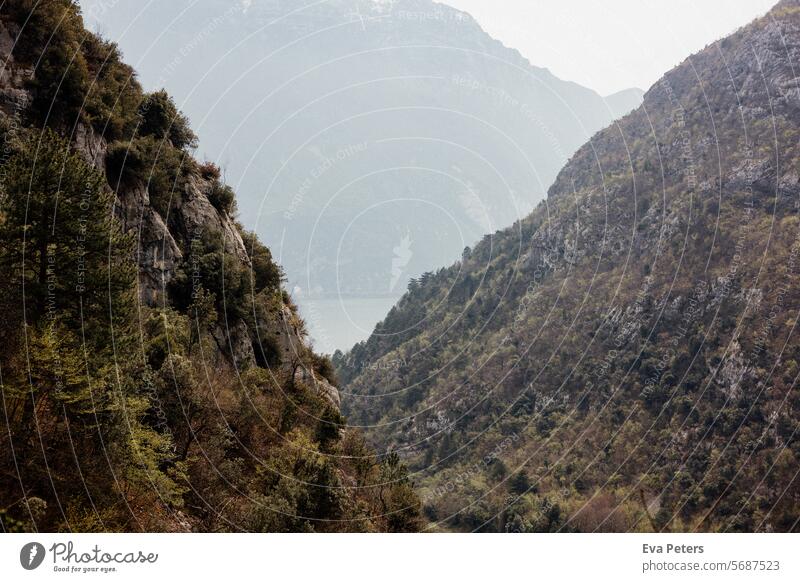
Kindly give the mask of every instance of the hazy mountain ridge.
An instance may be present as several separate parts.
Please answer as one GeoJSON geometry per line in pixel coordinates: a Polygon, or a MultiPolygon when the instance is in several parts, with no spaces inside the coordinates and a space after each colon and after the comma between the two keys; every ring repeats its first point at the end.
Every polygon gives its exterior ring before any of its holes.
{"type": "Polygon", "coordinates": [[[632,88],[619,91],[605,97],[604,99],[611,109],[621,116],[630,112],[638,107],[642,103],[644,95],[644,91],[637,88],[632,88]]]}
{"type": "MultiPolygon", "coordinates": [[[[447,6],[424,0],[375,3],[367,0],[312,3],[256,0],[246,6],[207,1],[151,4],[139,16],[140,4],[122,1],[96,17],[106,35],[120,40],[123,50],[143,69],[146,81],[167,85],[197,125],[206,152],[223,166],[240,193],[241,218],[261,235],[285,266],[291,285],[318,296],[391,295],[401,293],[410,277],[457,258],[463,247],[529,213],[570,154],[591,135],[631,107],[627,97],[616,111],[616,98],[607,101],[589,89],[559,79],[488,36],[470,16],[447,6]],[[413,242],[411,254],[397,279],[394,250],[408,234],[413,242]],[[137,26],[137,14],[141,20],[169,23],[168,33],[137,26]]],[[[87,14],[93,4],[84,2],[87,14]]]]}
{"type": "Polygon", "coordinates": [[[687,59],[646,92],[643,105],[581,147],[559,174],[547,197],[530,216],[474,247],[455,266],[430,273],[416,281],[369,340],[334,358],[343,381],[344,408],[353,423],[370,426],[369,437],[380,447],[402,451],[422,483],[428,517],[447,529],[504,531],[683,530],[720,531],[796,531],[800,514],[797,363],[800,352],[795,327],[800,308],[798,269],[798,152],[800,94],[795,66],[800,55],[800,2],[781,1],[768,15],[687,59]]]}

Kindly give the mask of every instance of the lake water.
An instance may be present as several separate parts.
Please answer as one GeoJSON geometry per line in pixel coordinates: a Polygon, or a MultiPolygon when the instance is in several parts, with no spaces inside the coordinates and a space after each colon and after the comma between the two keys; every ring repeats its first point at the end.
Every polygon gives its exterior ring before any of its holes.
{"type": "Polygon", "coordinates": [[[369,337],[377,323],[384,319],[393,305],[398,301],[400,297],[312,299],[295,296],[294,301],[299,305],[301,315],[305,319],[314,348],[318,353],[331,354],[337,349],[347,351],[355,344],[369,337]]]}

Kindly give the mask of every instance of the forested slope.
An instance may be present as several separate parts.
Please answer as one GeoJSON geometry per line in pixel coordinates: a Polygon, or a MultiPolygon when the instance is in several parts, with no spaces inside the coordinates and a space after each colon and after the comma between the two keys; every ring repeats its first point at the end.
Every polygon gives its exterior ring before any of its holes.
{"type": "Polygon", "coordinates": [[[187,121],[164,91],[145,94],[113,44],[85,31],[77,5],[67,0],[13,0],[0,3],[0,242],[0,379],[3,412],[0,421],[0,527],[5,531],[405,531],[419,528],[418,501],[396,455],[378,460],[356,431],[344,428],[330,362],[308,349],[302,321],[282,286],[282,275],[269,250],[235,221],[235,193],[221,180],[219,168],[191,157],[196,138],[187,121]]]}
{"type": "Polygon", "coordinates": [[[798,342],[800,219],[800,90],[797,67],[800,60],[800,2],[785,0],[764,17],[687,59],[647,91],[642,107],[592,137],[563,168],[545,201],[527,218],[465,250],[462,261],[412,282],[407,293],[367,341],[334,358],[343,382],[343,406],[353,423],[368,426],[369,438],[381,448],[398,450],[421,481],[427,516],[444,529],[495,531],[796,531],[800,520],[798,342]]]}

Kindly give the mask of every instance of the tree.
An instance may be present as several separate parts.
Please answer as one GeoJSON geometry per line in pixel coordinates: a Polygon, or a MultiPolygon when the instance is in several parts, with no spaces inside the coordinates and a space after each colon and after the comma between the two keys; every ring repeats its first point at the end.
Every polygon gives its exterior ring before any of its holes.
{"type": "Polygon", "coordinates": [[[54,127],[63,127],[75,123],[79,118],[87,92],[88,80],[88,69],[81,47],[82,22],[71,0],[53,0],[46,2],[31,0],[11,0],[3,4],[3,9],[13,18],[24,25],[14,49],[14,59],[35,64],[35,74],[30,84],[33,96],[31,115],[37,123],[54,127]]]}
{"type": "Polygon", "coordinates": [[[264,289],[275,290],[279,288],[284,278],[282,270],[274,261],[270,250],[262,243],[258,239],[255,233],[246,231],[243,227],[239,226],[240,233],[244,242],[245,248],[251,261],[251,278],[252,292],[257,293],[264,289]]]}
{"type": "Polygon", "coordinates": [[[524,470],[520,470],[519,472],[515,473],[510,480],[509,485],[511,492],[517,495],[521,495],[527,492],[530,488],[530,484],[528,476],[524,470]]]}
{"type": "Polygon", "coordinates": [[[132,260],[132,239],[123,233],[113,214],[113,195],[108,189],[101,173],[88,165],[78,153],[71,151],[68,143],[49,129],[39,134],[29,134],[5,168],[4,196],[0,210],[5,218],[0,230],[5,246],[0,262],[12,285],[20,292],[27,323],[34,323],[44,318],[61,321],[74,329],[86,329],[89,322],[94,323],[89,339],[97,339],[97,345],[109,345],[111,317],[124,319],[132,304],[135,269],[132,260]]]}
{"type": "Polygon", "coordinates": [[[381,464],[379,497],[389,532],[409,532],[418,531],[421,523],[421,504],[408,477],[407,468],[401,461],[397,453],[391,452],[381,464]]]}
{"type": "MultiPolygon", "coordinates": [[[[160,499],[179,504],[181,491],[167,469],[173,472],[171,436],[161,434],[144,424],[151,402],[140,390],[143,369],[132,324],[132,308],[135,296],[135,268],[132,258],[132,239],[123,234],[113,214],[113,196],[100,172],[91,167],[51,130],[26,136],[4,169],[5,178],[0,216],[5,217],[0,232],[4,245],[0,251],[0,264],[7,276],[4,286],[17,300],[8,304],[23,315],[9,318],[27,323],[12,332],[26,339],[2,346],[4,423],[3,433],[9,435],[13,448],[2,453],[24,459],[25,488],[48,501],[53,511],[60,507],[59,499],[84,499],[84,488],[94,488],[92,506],[119,495],[116,487],[142,502],[153,504],[152,487],[160,499]],[[81,480],[75,479],[76,463],[80,459],[81,480]]],[[[69,510],[84,515],[80,500],[69,510]]],[[[20,495],[20,491],[9,491],[8,496],[20,495]]],[[[13,462],[4,457],[5,467],[13,462]]]]}
{"type": "Polygon", "coordinates": [[[164,89],[146,95],[141,104],[139,110],[141,121],[139,128],[140,136],[153,136],[159,139],[167,139],[178,149],[192,148],[197,146],[197,137],[191,129],[188,118],[178,110],[172,99],[164,89]]]}

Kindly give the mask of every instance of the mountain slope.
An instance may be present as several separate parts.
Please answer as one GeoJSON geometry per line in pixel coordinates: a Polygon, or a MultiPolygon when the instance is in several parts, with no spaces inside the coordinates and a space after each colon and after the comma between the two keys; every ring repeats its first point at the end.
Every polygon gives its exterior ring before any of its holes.
{"type": "Polygon", "coordinates": [[[800,514],[800,468],[797,316],[799,312],[800,190],[800,89],[796,67],[800,53],[800,2],[784,0],[767,15],[686,60],[647,91],[642,106],[583,145],[562,170],[544,201],[524,221],[485,239],[453,266],[419,278],[367,341],[334,358],[343,382],[343,406],[352,423],[365,426],[375,445],[400,452],[422,483],[427,515],[443,529],[496,531],[797,531],[800,514]]]}
{"type": "Polygon", "coordinates": [[[197,138],[166,92],[143,93],[132,69],[121,61],[117,47],[85,31],[77,6],[69,0],[13,0],[0,6],[0,262],[4,275],[0,285],[0,383],[3,412],[0,424],[0,531],[407,531],[419,528],[418,501],[398,457],[376,458],[356,431],[345,428],[330,361],[314,353],[306,343],[303,323],[283,286],[282,273],[268,249],[234,220],[235,198],[215,165],[196,161],[190,152],[197,138]]]}
{"type": "Polygon", "coordinates": [[[258,0],[244,4],[217,0],[142,3],[131,0],[117,1],[109,11],[102,2],[82,1],[83,9],[141,70],[145,85],[168,87],[195,122],[207,156],[225,168],[228,179],[238,187],[243,220],[261,236],[283,263],[291,286],[316,297],[400,296],[410,277],[457,259],[464,247],[526,215],[541,198],[567,158],[595,132],[632,107],[626,99],[617,112],[616,98],[608,101],[585,87],[561,80],[490,37],[469,15],[430,0],[293,2],[258,0]]]}

